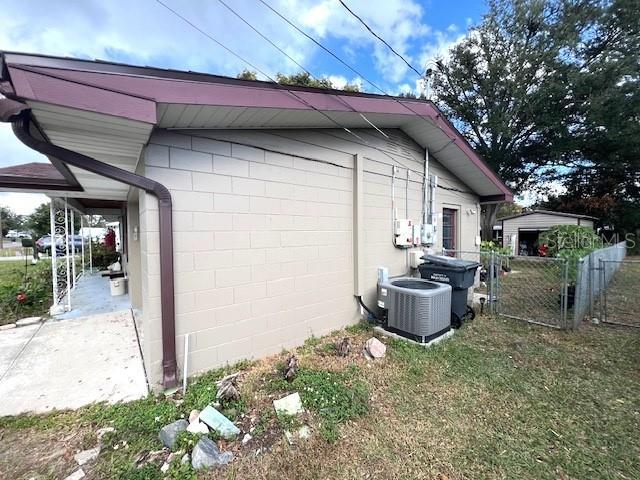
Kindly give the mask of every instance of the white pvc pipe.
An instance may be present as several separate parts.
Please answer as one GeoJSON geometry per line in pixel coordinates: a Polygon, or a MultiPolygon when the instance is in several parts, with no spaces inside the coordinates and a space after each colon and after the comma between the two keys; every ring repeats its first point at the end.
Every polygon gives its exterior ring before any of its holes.
{"type": "Polygon", "coordinates": [[[183,386],[182,388],[183,392],[183,396],[186,392],[187,383],[188,363],[189,340],[189,333],[185,334],[184,346],[184,350],[183,373],[183,386]]]}

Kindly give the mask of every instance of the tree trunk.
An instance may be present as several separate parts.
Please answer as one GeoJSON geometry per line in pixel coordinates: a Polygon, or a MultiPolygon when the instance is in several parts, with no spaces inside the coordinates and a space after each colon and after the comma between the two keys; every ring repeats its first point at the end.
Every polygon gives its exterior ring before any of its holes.
{"type": "Polygon", "coordinates": [[[493,237],[493,228],[496,222],[496,218],[500,205],[499,203],[493,203],[491,204],[487,204],[483,206],[481,220],[481,237],[483,241],[491,241],[493,237]]]}

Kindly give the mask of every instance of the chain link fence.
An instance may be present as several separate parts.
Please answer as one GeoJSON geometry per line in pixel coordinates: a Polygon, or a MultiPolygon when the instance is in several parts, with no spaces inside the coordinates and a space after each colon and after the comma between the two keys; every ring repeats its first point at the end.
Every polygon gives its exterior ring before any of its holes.
{"type": "Polygon", "coordinates": [[[577,329],[585,318],[599,318],[603,322],[640,327],[640,320],[632,309],[640,283],[640,260],[625,260],[626,244],[622,242],[615,245],[597,250],[578,260],[544,257],[503,255],[493,252],[442,250],[439,254],[481,263],[469,299],[469,303],[480,304],[490,313],[560,329],[577,329]]]}
{"type": "Polygon", "coordinates": [[[640,260],[605,260],[601,259],[599,263],[600,283],[605,286],[600,292],[599,303],[599,317],[602,322],[618,325],[640,328],[640,318],[638,318],[638,288],[640,284],[640,260]]]}

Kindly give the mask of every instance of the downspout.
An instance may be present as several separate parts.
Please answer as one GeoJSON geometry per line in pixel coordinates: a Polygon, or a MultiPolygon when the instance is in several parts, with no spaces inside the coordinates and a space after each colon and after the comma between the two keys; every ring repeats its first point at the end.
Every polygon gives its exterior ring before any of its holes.
{"type": "Polygon", "coordinates": [[[128,171],[103,163],[95,159],[36,138],[30,133],[31,113],[25,109],[18,118],[12,121],[12,126],[14,133],[19,140],[27,146],[45,155],[54,156],[64,163],[123,183],[143,190],[153,195],[158,199],[159,207],[159,222],[161,298],[162,335],[163,357],[163,384],[166,389],[177,386],[176,365],[175,321],[173,250],[172,213],[172,203],[170,191],[163,185],[155,181],[128,171]]]}

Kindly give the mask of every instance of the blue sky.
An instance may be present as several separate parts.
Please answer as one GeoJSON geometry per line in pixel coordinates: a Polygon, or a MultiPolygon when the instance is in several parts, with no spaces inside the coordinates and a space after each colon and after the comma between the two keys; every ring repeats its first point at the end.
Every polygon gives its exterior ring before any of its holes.
{"type": "MultiPolygon", "coordinates": [[[[154,0],[32,0],[28,1],[0,0],[0,50],[19,51],[115,61],[127,63],[207,72],[234,76],[247,66],[176,17],[154,0]]],[[[347,4],[415,66],[422,69],[427,60],[446,55],[450,47],[465,36],[470,26],[479,22],[486,7],[484,0],[345,0],[347,4]]],[[[365,76],[391,94],[416,89],[416,74],[377,40],[335,0],[264,0],[286,17],[327,46],[365,76]]],[[[216,0],[162,0],[167,4],[271,76],[279,72],[291,73],[301,70],[251,30],[216,0]]],[[[224,0],[234,9],[315,76],[329,76],[338,87],[346,82],[359,82],[364,90],[372,90],[369,85],[286,24],[257,0],[224,0]]],[[[37,156],[17,142],[7,125],[0,125],[0,166],[38,160],[37,156]]],[[[0,193],[0,203],[26,214],[43,200],[42,196],[0,193]]]]}

